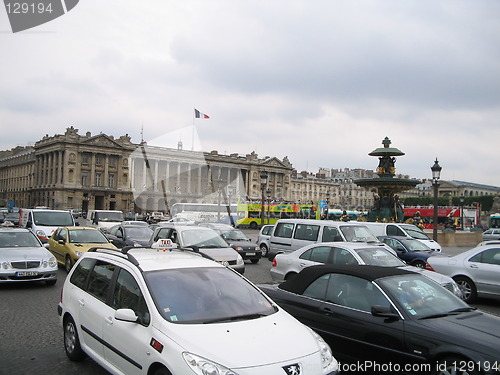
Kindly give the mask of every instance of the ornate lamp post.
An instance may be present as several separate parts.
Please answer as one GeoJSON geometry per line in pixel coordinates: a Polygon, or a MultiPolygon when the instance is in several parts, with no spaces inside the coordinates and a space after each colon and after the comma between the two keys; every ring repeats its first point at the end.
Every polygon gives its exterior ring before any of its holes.
{"type": "Polygon", "coordinates": [[[220,222],[220,214],[221,196],[221,188],[224,181],[220,179],[217,179],[215,182],[218,195],[218,205],[217,218],[217,222],[220,222]]]}
{"type": "Polygon", "coordinates": [[[437,237],[438,215],[438,191],[440,175],[442,168],[438,163],[437,157],[434,164],[431,168],[432,174],[432,178],[433,182],[432,182],[434,194],[434,198],[433,229],[433,240],[437,242],[437,237]]]}
{"type": "Polygon", "coordinates": [[[461,229],[463,232],[464,228],[464,206],[465,198],[463,194],[460,197],[460,213],[461,217],[460,221],[461,225],[461,229]]]}
{"type": "Polygon", "coordinates": [[[267,213],[267,224],[270,224],[270,199],[272,195],[272,191],[270,187],[269,186],[266,190],[267,202],[268,202],[267,213]]]}
{"type": "Polygon", "coordinates": [[[324,219],[327,220],[328,218],[329,208],[330,192],[331,191],[327,190],[326,195],[326,212],[324,216],[324,219]]]}
{"type": "Polygon", "coordinates": [[[230,185],[227,187],[228,195],[228,203],[227,208],[229,224],[233,226],[234,228],[235,224],[232,214],[231,199],[236,193],[236,187],[230,185]]]}
{"type": "Polygon", "coordinates": [[[265,215],[265,192],[267,183],[268,175],[267,171],[262,170],[260,174],[260,182],[262,195],[261,198],[261,228],[264,223],[265,215]]]}

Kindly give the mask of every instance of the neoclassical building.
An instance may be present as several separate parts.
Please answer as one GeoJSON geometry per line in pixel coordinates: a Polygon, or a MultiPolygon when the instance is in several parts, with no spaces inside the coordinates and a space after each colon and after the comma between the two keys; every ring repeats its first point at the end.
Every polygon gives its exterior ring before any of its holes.
{"type": "Polygon", "coordinates": [[[289,200],[291,177],[293,167],[286,156],[283,160],[273,157],[259,158],[255,152],[242,156],[237,154],[223,155],[215,151],[209,153],[184,150],[180,141],[177,149],[148,146],[145,141],[135,145],[127,134],[118,138],[105,134],[91,135],[89,131],[84,135],[78,134],[78,129],[69,126],[63,134],[44,137],[32,147],[19,147],[13,150],[0,152],[0,199],[14,202],[19,207],[45,206],[56,209],[78,208],[85,211],[89,209],[116,209],[126,212],[167,211],[169,206],[177,202],[211,203],[219,199],[221,193],[231,196],[234,201],[260,200],[263,187],[276,199],[289,200]],[[266,172],[267,179],[264,187],[260,178],[262,170],[266,172]]]}

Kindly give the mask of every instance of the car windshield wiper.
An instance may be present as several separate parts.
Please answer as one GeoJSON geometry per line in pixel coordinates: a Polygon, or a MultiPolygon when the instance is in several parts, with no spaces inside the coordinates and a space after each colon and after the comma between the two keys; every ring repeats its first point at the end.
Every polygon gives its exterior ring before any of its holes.
{"type": "Polygon", "coordinates": [[[256,319],[265,316],[269,315],[268,314],[258,313],[253,313],[251,314],[247,314],[228,317],[218,318],[207,320],[203,322],[203,324],[207,324],[221,322],[228,322],[232,321],[245,320],[256,319]]]}
{"type": "Polygon", "coordinates": [[[458,308],[450,311],[448,312],[438,313],[425,316],[419,318],[419,320],[427,319],[431,319],[435,318],[444,317],[452,315],[456,315],[462,312],[468,312],[476,310],[478,308],[472,307],[461,307],[463,308],[458,308]]]}

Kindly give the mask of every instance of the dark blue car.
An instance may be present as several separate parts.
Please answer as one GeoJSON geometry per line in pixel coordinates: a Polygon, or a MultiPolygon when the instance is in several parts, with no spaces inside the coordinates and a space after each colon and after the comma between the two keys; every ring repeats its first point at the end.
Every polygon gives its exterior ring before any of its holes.
{"type": "Polygon", "coordinates": [[[405,261],[407,264],[422,268],[424,268],[428,258],[431,256],[441,254],[434,251],[425,244],[416,239],[399,236],[379,236],[380,241],[385,243],[395,250],[399,258],[405,261]]]}

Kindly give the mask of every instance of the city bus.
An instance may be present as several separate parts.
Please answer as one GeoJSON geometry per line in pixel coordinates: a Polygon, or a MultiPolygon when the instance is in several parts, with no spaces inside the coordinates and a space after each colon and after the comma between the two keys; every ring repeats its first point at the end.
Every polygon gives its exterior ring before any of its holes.
{"type": "Polygon", "coordinates": [[[237,214],[237,205],[235,204],[228,205],[223,203],[219,204],[201,203],[174,203],[170,210],[172,218],[176,217],[180,217],[197,222],[224,222],[230,224],[235,223],[237,214]]]}
{"type": "Polygon", "coordinates": [[[264,223],[261,222],[262,206],[260,203],[241,203],[237,205],[237,220],[236,225],[239,227],[248,227],[254,229],[266,224],[273,224],[280,219],[320,219],[320,213],[317,205],[313,204],[272,203],[264,205],[264,223]]]}
{"type": "MultiPolygon", "coordinates": [[[[339,221],[343,215],[344,210],[338,209],[329,209],[328,212],[326,219],[329,220],[339,221]]],[[[362,219],[366,214],[360,211],[350,210],[346,210],[346,213],[351,221],[358,221],[362,219]]]]}
{"type": "Polygon", "coordinates": [[[491,214],[489,218],[489,224],[488,222],[489,228],[500,228],[500,213],[494,213],[496,214],[491,214]]]}

